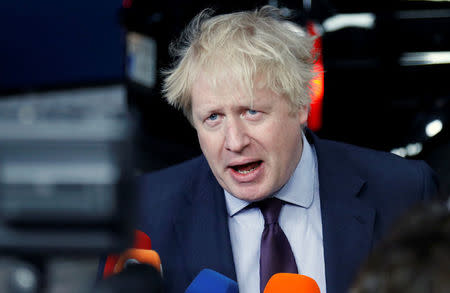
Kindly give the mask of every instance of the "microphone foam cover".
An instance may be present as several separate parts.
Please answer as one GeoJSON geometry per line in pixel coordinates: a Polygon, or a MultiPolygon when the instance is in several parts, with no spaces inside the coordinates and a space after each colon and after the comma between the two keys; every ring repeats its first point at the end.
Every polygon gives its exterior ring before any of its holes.
{"type": "Polygon", "coordinates": [[[269,280],[264,290],[264,293],[316,293],[320,293],[320,289],[315,280],[307,276],[303,275],[288,273],[279,273],[272,276],[269,280]]]}
{"type": "Polygon", "coordinates": [[[159,255],[154,250],[138,249],[128,249],[125,253],[121,254],[114,268],[114,273],[122,272],[128,260],[136,260],[138,263],[151,265],[161,273],[162,273],[161,262],[159,255]]]}
{"type": "Polygon", "coordinates": [[[145,233],[142,231],[136,229],[135,231],[134,238],[134,243],[133,248],[140,249],[144,249],[151,250],[152,246],[150,237],[145,233]]]}
{"type": "Polygon", "coordinates": [[[185,293],[237,293],[239,292],[237,283],[229,278],[219,273],[209,269],[203,269],[192,282],[186,290],[185,293]]]}
{"type": "MultiPolygon", "coordinates": [[[[133,248],[140,249],[144,249],[151,250],[151,240],[149,236],[144,232],[140,230],[136,229],[134,232],[134,243],[133,248]]],[[[117,254],[111,254],[109,255],[108,255],[105,261],[105,265],[103,271],[103,278],[110,276],[115,273],[114,270],[121,255],[117,254]]]]}

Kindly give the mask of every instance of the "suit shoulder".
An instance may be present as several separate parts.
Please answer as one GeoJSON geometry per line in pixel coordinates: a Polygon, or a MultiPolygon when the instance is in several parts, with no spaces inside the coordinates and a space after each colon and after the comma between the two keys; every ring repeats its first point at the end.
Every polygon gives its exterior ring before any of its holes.
{"type": "Polygon", "coordinates": [[[172,217],[180,211],[187,203],[186,199],[193,190],[193,186],[198,180],[198,175],[208,166],[206,160],[202,157],[197,157],[188,161],[163,169],[145,174],[138,177],[136,181],[137,201],[137,220],[140,228],[153,234],[157,233],[152,229],[161,229],[167,225],[172,217]]]}
{"type": "Polygon", "coordinates": [[[179,164],[140,176],[137,181],[137,187],[140,195],[146,197],[152,196],[152,200],[163,200],[165,201],[179,197],[180,194],[184,194],[188,191],[192,189],[193,184],[200,178],[201,174],[208,172],[209,168],[206,159],[202,156],[200,156],[179,164]]]}
{"type": "Polygon", "coordinates": [[[328,145],[343,155],[352,162],[368,167],[373,170],[381,169],[385,172],[400,170],[404,171],[409,169],[410,170],[416,168],[423,168],[423,166],[428,166],[422,161],[406,159],[394,154],[386,152],[367,148],[336,141],[324,140],[328,145]],[[386,171],[386,167],[394,168],[386,171]]]}
{"type": "Polygon", "coordinates": [[[438,181],[435,173],[424,161],[407,159],[391,153],[375,150],[335,141],[323,140],[328,146],[329,151],[334,149],[336,156],[342,156],[341,162],[347,162],[358,169],[360,173],[371,182],[378,182],[381,188],[390,188],[396,190],[401,187],[407,192],[419,194],[424,198],[431,197],[437,195],[438,189],[438,181]]]}

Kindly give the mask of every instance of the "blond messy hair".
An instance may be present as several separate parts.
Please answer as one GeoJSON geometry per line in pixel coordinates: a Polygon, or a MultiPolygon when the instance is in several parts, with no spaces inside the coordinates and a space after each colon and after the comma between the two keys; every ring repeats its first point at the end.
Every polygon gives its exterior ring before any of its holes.
{"type": "Polygon", "coordinates": [[[219,78],[227,74],[243,89],[251,95],[255,86],[262,86],[255,84],[255,80],[263,81],[263,86],[288,99],[293,111],[304,106],[309,107],[310,101],[310,82],[313,77],[313,67],[314,59],[311,53],[313,44],[313,39],[305,34],[301,28],[293,23],[285,20],[281,17],[280,10],[271,6],[265,6],[258,10],[233,13],[211,17],[212,11],[208,9],[203,11],[194,18],[185,30],[177,44],[171,46],[171,52],[176,59],[173,68],[162,71],[165,77],[163,88],[163,93],[168,103],[183,110],[186,117],[192,122],[191,91],[194,83],[201,72],[206,72],[211,84],[216,85],[219,78]]]}

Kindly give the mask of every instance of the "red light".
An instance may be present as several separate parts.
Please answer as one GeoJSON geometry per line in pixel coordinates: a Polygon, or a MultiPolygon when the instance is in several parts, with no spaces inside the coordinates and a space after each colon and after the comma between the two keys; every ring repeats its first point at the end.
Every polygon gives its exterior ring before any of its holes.
{"type": "Polygon", "coordinates": [[[310,111],[308,119],[308,127],[313,131],[318,131],[322,126],[322,112],[324,89],[324,71],[322,55],[322,41],[321,37],[317,32],[314,22],[309,22],[307,25],[307,30],[310,35],[317,37],[314,42],[313,53],[318,56],[316,62],[314,65],[313,69],[315,73],[315,76],[310,85],[312,90],[311,97],[311,104],[310,111]]]}
{"type": "Polygon", "coordinates": [[[122,4],[124,8],[131,8],[132,4],[133,4],[133,0],[123,0],[122,4]]]}

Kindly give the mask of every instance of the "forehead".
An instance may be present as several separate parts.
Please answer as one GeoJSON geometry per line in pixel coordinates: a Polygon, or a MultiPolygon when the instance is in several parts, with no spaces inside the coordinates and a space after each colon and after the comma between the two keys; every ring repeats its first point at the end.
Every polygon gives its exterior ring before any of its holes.
{"type": "Polygon", "coordinates": [[[265,86],[265,83],[257,79],[249,82],[238,80],[230,74],[210,75],[203,71],[194,82],[191,90],[192,102],[193,107],[203,106],[209,104],[238,105],[252,105],[255,103],[267,103],[274,102],[274,96],[278,96],[276,94],[265,86]]]}

